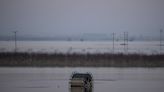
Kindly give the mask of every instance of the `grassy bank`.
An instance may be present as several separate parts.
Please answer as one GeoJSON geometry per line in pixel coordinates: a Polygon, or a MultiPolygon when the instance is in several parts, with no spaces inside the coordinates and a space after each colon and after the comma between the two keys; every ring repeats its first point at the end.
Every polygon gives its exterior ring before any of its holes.
{"type": "Polygon", "coordinates": [[[164,55],[149,55],[131,54],[127,55],[123,54],[101,54],[52,54],[34,53],[0,53],[0,66],[3,67],[25,67],[65,67],[164,67],[164,55]]]}

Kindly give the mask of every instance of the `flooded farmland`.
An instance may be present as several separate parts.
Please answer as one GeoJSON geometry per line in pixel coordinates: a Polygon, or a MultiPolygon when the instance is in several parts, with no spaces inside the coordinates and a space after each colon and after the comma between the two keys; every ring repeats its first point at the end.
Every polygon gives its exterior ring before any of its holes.
{"type": "MultiPolygon", "coordinates": [[[[111,41],[74,41],[18,41],[17,44],[17,51],[20,52],[27,52],[48,53],[113,53],[113,42],[111,41]]],[[[131,53],[148,54],[155,54],[164,53],[164,48],[162,44],[161,48],[160,50],[159,41],[139,41],[129,42],[127,46],[125,46],[124,47],[123,42],[119,41],[120,42],[115,42],[114,47],[114,52],[117,53],[131,53]]],[[[14,45],[14,41],[0,41],[0,52],[12,52],[15,50],[14,45]]]]}
{"type": "Polygon", "coordinates": [[[93,92],[163,92],[164,90],[164,68],[9,68],[5,67],[7,68],[0,68],[0,91],[3,92],[69,92],[69,82],[70,77],[73,72],[77,72],[84,73],[88,72],[92,74],[94,80],[93,82],[94,88],[93,92]]]}

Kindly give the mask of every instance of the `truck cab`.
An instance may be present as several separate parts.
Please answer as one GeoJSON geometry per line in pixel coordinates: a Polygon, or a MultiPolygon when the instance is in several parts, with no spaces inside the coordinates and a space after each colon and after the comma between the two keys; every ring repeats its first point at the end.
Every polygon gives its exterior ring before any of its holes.
{"type": "Polygon", "coordinates": [[[93,81],[91,74],[87,73],[75,73],[73,74],[72,75],[69,83],[70,85],[70,92],[92,92],[93,88],[92,80],[93,81]]]}

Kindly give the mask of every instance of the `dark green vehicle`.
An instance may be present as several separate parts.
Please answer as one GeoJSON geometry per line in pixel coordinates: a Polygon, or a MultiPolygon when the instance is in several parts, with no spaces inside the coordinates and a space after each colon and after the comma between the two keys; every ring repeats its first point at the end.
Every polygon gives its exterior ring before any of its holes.
{"type": "Polygon", "coordinates": [[[91,75],[92,74],[86,73],[74,73],[71,78],[69,83],[70,85],[70,92],[92,92],[93,90],[93,86],[92,81],[93,83],[93,79],[91,75]]]}

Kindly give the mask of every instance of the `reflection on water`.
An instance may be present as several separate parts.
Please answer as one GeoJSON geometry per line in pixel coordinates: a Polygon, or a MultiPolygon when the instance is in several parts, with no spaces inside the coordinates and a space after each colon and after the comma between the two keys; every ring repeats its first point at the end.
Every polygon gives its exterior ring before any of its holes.
{"type": "Polygon", "coordinates": [[[0,68],[0,88],[1,92],[69,92],[69,80],[72,73],[73,72],[79,72],[83,73],[88,72],[92,73],[94,80],[94,92],[145,92],[163,92],[164,90],[164,68],[0,68]]]}

